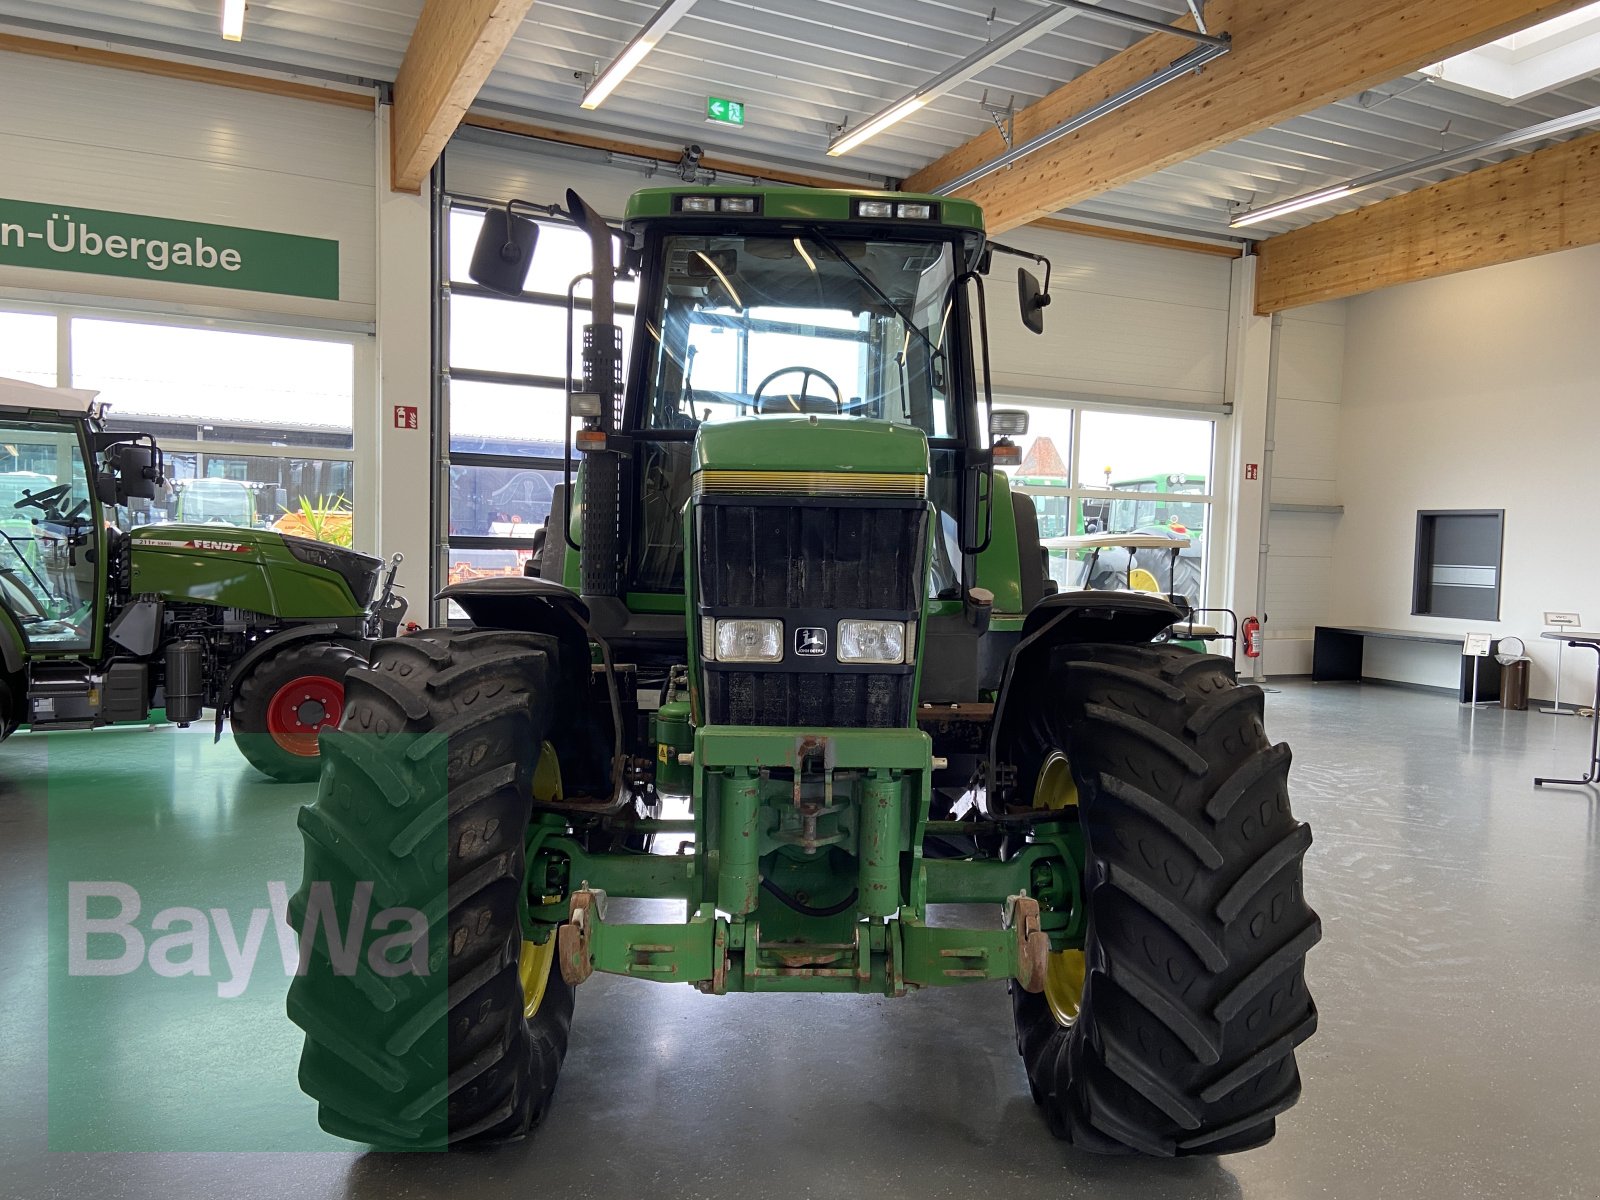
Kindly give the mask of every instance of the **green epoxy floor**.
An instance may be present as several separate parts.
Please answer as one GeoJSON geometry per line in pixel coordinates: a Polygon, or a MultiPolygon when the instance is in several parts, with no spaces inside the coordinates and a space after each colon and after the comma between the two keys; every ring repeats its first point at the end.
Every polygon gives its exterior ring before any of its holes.
{"type": "Polygon", "coordinates": [[[901,999],[783,996],[708,998],[689,990],[599,976],[582,987],[568,1062],[552,1116],[532,1140],[494,1151],[425,1156],[363,1155],[322,1134],[294,1081],[299,1034],[281,1014],[287,978],[269,927],[249,987],[235,1000],[216,995],[230,973],[211,933],[211,977],[67,977],[65,883],[121,881],[139,889],[143,932],[159,908],[222,909],[243,934],[252,909],[269,907],[270,884],[298,885],[301,858],[294,813],[313,788],[267,783],[202,728],[17,737],[0,749],[0,1197],[438,1197],[497,1190],[543,1197],[853,1196],[1160,1197],[1591,1197],[1600,1192],[1600,901],[1600,796],[1594,789],[1534,790],[1533,774],[1581,770],[1590,727],[1587,720],[1461,709],[1448,699],[1373,686],[1289,684],[1268,699],[1269,733],[1295,746],[1294,804],[1316,831],[1306,886],[1327,930],[1308,970],[1323,1029],[1300,1053],[1307,1092],[1270,1146],[1241,1156],[1171,1163],[1090,1159],[1050,1139],[1028,1098],[1002,989],[977,988],[901,999]],[[153,1153],[85,1153],[72,1147],[116,1147],[153,1153]]]}

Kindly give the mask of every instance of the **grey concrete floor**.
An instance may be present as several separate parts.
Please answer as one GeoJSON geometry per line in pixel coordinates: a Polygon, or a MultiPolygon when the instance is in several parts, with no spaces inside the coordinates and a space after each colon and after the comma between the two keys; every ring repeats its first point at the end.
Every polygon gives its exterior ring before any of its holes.
{"type": "Polygon", "coordinates": [[[293,1080],[299,1033],[281,1016],[285,979],[270,943],[243,996],[219,999],[220,960],[209,978],[65,978],[64,881],[125,880],[138,887],[146,912],[174,904],[229,908],[241,929],[272,881],[298,882],[300,854],[293,813],[312,789],[268,784],[201,731],[139,730],[15,738],[0,750],[0,1197],[437,1197],[498,1192],[544,1197],[897,1196],[1112,1197],[1595,1197],[1600,1184],[1600,813],[1595,789],[1533,789],[1534,773],[1580,773],[1591,726],[1587,720],[1461,708],[1447,698],[1373,686],[1293,684],[1268,697],[1269,733],[1294,745],[1293,802],[1316,832],[1306,883],[1327,931],[1309,966],[1322,1029],[1300,1052],[1306,1093],[1267,1148],[1221,1159],[1169,1163],[1089,1158],[1051,1139],[1028,1098],[1002,990],[985,987],[892,1000],[848,997],[705,997],[688,990],[600,976],[584,986],[556,1108],[532,1140],[492,1151],[406,1156],[359,1154],[320,1132],[293,1080]]]}

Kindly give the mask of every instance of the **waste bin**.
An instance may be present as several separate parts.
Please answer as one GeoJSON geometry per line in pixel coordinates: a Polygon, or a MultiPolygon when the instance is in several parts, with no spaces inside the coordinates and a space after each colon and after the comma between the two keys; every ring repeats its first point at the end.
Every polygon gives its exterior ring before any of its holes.
{"type": "Polygon", "coordinates": [[[1523,711],[1527,709],[1529,700],[1530,659],[1522,656],[1507,663],[1502,663],[1500,685],[1500,706],[1504,709],[1523,711]]]}

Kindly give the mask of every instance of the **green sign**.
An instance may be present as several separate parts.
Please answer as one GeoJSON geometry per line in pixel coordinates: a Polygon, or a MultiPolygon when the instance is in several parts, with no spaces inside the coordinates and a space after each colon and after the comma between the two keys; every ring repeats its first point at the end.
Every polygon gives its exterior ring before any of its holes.
{"type": "Polygon", "coordinates": [[[745,107],[743,102],[708,96],[707,105],[707,117],[708,121],[740,126],[745,123],[745,107]]]}
{"type": "Polygon", "coordinates": [[[212,224],[98,210],[73,206],[0,199],[0,265],[134,278],[332,300],[339,299],[339,243],[333,240],[212,224]]]}

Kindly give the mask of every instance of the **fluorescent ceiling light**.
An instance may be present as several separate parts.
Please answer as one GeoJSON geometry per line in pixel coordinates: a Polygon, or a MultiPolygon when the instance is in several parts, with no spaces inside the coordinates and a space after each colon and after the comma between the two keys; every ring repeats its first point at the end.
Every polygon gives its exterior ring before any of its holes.
{"type": "Polygon", "coordinates": [[[1225,39],[1208,37],[1206,42],[1145,79],[1129,86],[1065,120],[1028,141],[1013,145],[1004,153],[930,190],[935,195],[950,195],[1068,135],[1125,107],[1146,95],[1228,53],[1231,45],[1225,39]]]}
{"type": "Polygon", "coordinates": [[[1238,215],[1229,222],[1231,227],[1243,227],[1267,221],[1287,214],[1323,204],[1350,195],[1354,189],[1348,185],[1338,185],[1238,215]]]}
{"type": "Polygon", "coordinates": [[[246,0],[223,0],[221,18],[221,35],[224,40],[238,42],[242,40],[246,5],[246,0]]]}
{"type": "Polygon", "coordinates": [[[841,133],[830,143],[827,152],[828,156],[839,156],[847,153],[922,107],[933,97],[911,95],[897,102],[891,107],[880,112],[859,126],[841,133]]]}
{"type": "Polygon", "coordinates": [[[1380,184],[1498,151],[1516,147],[1573,130],[1600,123],[1600,106],[1597,106],[1414,161],[1368,174],[1348,181],[1241,213],[1230,220],[1230,226],[1235,228],[1252,225],[1348,196],[1380,184]]]}
{"type": "Polygon", "coordinates": [[[853,128],[843,130],[832,139],[826,151],[830,157],[847,153],[940,96],[969,80],[990,65],[1062,24],[1077,13],[1073,9],[1053,6],[1021,23],[932,78],[853,128]]]}
{"type": "Polygon", "coordinates": [[[603,102],[690,8],[695,0],[666,0],[618,55],[594,79],[585,91],[581,100],[581,108],[592,111],[603,102]]]}

